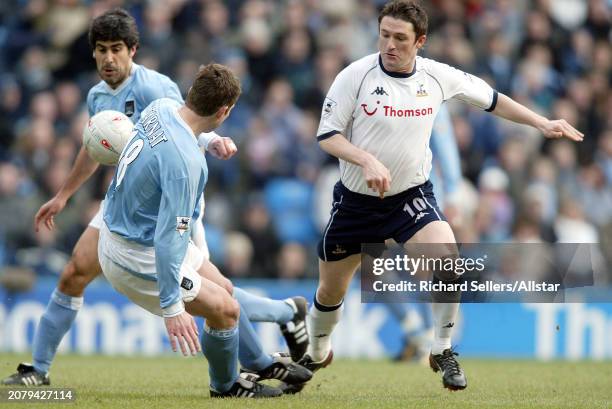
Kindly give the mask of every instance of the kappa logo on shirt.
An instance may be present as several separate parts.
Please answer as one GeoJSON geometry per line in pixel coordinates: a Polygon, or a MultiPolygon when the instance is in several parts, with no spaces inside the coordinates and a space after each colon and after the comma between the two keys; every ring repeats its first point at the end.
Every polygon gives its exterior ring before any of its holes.
{"type": "Polygon", "coordinates": [[[373,95],[375,94],[380,96],[385,95],[389,96],[389,95],[384,89],[382,86],[378,86],[380,87],[376,87],[372,93],[369,95],[373,95]]]}
{"type": "Polygon", "coordinates": [[[177,217],[176,218],[177,222],[176,231],[178,231],[181,237],[186,231],[189,231],[189,226],[191,218],[192,217],[179,216],[177,217]]]}

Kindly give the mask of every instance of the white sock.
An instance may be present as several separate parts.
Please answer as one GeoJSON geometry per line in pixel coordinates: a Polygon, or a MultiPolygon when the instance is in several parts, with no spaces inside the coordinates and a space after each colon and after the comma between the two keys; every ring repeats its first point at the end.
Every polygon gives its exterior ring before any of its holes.
{"type": "Polygon", "coordinates": [[[314,362],[319,362],[326,358],[331,348],[331,335],[334,328],[341,318],[343,307],[343,302],[334,306],[326,306],[319,303],[315,296],[315,301],[311,307],[307,318],[307,322],[310,342],[308,347],[307,354],[312,358],[314,362]]]}
{"type": "Polygon", "coordinates": [[[451,348],[451,335],[458,313],[459,303],[433,303],[432,307],[434,322],[434,340],[431,351],[433,355],[441,354],[446,349],[451,348]]]}

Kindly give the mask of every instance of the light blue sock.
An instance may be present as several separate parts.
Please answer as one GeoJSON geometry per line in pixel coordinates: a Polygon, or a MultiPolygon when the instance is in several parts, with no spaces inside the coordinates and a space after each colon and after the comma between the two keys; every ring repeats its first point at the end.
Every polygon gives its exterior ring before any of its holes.
{"type": "Polygon", "coordinates": [[[248,317],[248,313],[241,303],[241,311],[239,321],[239,361],[244,368],[259,371],[273,364],[273,359],[270,355],[265,353],[261,344],[258,336],[251,322],[248,317]]]}
{"type": "Polygon", "coordinates": [[[64,336],[69,330],[76,317],[77,314],[83,303],[83,297],[72,297],[62,293],[56,288],[53,293],[45,311],[41,318],[35,334],[33,345],[33,365],[35,370],[43,374],[49,372],[50,367],[55,355],[60,342],[64,336]]]}
{"type": "Polygon", "coordinates": [[[265,297],[258,296],[236,287],[234,287],[233,292],[234,296],[248,314],[248,319],[253,322],[275,322],[279,324],[284,324],[292,320],[294,316],[294,309],[288,304],[281,300],[275,300],[265,297]]]}
{"type": "Polygon", "coordinates": [[[210,328],[205,324],[201,339],[201,343],[202,349],[208,361],[209,367],[210,385],[213,390],[222,393],[228,391],[236,381],[238,377],[238,345],[239,332],[238,327],[226,330],[219,330],[210,328]]]}

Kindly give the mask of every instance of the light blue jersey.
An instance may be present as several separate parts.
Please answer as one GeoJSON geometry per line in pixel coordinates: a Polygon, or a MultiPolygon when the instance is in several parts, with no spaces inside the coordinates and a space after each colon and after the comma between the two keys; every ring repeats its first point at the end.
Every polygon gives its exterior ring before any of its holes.
{"type": "Polygon", "coordinates": [[[192,220],[206,183],[208,173],[206,161],[200,150],[194,133],[177,113],[181,104],[174,100],[165,98],[155,101],[143,111],[141,119],[135,126],[135,134],[122,153],[115,175],[106,196],[104,210],[104,220],[110,231],[138,244],[155,248],[156,279],[159,285],[161,307],[166,308],[180,301],[179,280],[179,271],[186,253],[192,220]]]}
{"type": "Polygon", "coordinates": [[[449,112],[443,103],[435,119],[430,144],[430,148],[432,152],[433,166],[430,176],[430,180],[433,184],[435,196],[440,207],[443,208],[445,196],[451,194],[457,190],[462,179],[459,153],[449,112]]]}
{"type": "Polygon", "coordinates": [[[156,99],[163,98],[170,98],[182,103],[183,99],[178,87],[171,79],[164,75],[136,64],[132,63],[131,73],[118,88],[112,89],[106,82],[102,81],[90,89],[87,98],[87,104],[90,117],[103,110],[112,110],[124,113],[130,118],[133,123],[137,123],[143,110],[156,99]]]}
{"type": "MultiPolygon", "coordinates": [[[[138,121],[142,111],[150,104],[157,99],[164,98],[170,98],[182,104],[184,101],[177,85],[169,77],[132,62],[131,74],[118,88],[112,89],[106,82],[102,81],[90,89],[87,98],[87,104],[90,117],[104,110],[112,110],[125,113],[135,125],[138,121]]],[[[195,213],[194,218],[199,218],[199,208],[195,213]]]]}
{"type": "MultiPolygon", "coordinates": [[[[130,74],[117,89],[113,89],[103,81],[91,88],[87,96],[87,104],[89,115],[92,116],[101,111],[110,109],[125,113],[135,123],[139,120],[141,113],[150,103],[159,98],[166,97],[182,102],[183,100],[177,86],[166,76],[132,63],[130,74]]],[[[47,373],[62,338],[68,331],[75,318],[79,307],[82,303],[82,297],[71,297],[56,289],[51,300],[40,321],[33,344],[33,361],[35,369],[40,373],[47,373]]]]}

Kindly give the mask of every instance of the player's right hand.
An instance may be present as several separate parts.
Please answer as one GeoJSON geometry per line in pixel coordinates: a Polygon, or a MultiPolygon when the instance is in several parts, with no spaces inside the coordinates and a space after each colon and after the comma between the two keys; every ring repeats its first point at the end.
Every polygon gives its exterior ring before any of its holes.
{"type": "Polygon", "coordinates": [[[237,152],[237,148],[235,144],[231,138],[225,137],[214,137],[210,142],[207,149],[212,155],[220,159],[225,160],[229,159],[237,152]]]}
{"type": "Polygon", "coordinates": [[[385,192],[389,191],[391,182],[392,182],[389,170],[379,161],[373,156],[365,163],[362,169],[363,175],[366,181],[368,187],[378,193],[381,199],[384,198],[385,192]]]}
{"type": "Polygon", "coordinates": [[[42,222],[51,231],[55,226],[54,217],[63,210],[66,204],[66,200],[62,199],[59,197],[55,196],[41,207],[36,214],[34,223],[35,231],[38,232],[42,222]]]}
{"type": "Polygon", "coordinates": [[[173,317],[164,317],[164,320],[166,327],[173,352],[177,352],[177,340],[184,356],[188,356],[189,352],[193,355],[196,355],[200,350],[199,334],[197,328],[194,318],[188,313],[185,311],[178,315],[173,317]]]}

